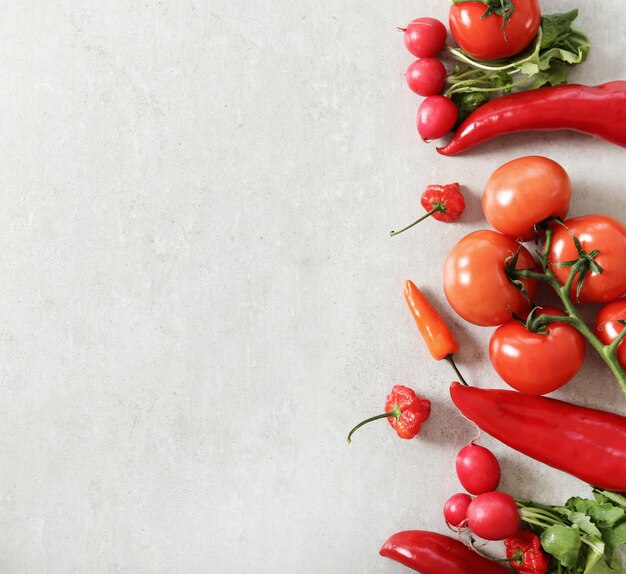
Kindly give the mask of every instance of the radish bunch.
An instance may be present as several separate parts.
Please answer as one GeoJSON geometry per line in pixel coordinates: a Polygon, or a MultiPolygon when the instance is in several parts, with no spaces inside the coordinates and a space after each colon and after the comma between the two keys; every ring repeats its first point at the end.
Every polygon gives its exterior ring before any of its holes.
{"type": "Polygon", "coordinates": [[[431,18],[419,18],[414,20],[405,28],[400,28],[404,33],[404,42],[410,53],[419,58],[410,65],[406,73],[406,80],[410,89],[419,95],[427,97],[418,108],[417,119],[417,128],[420,135],[426,141],[442,137],[453,128],[458,118],[458,108],[449,98],[441,95],[444,89],[447,75],[446,68],[440,60],[435,58],[444,47],[447,35],[447,29],[441,21],[431,18]]]}
{"type": "Polygon", "coordinates": [[[460,482],[466,491],[476,496],[472,498],[468,493],[458,493],[449,498],[444,507],[444,517],[449,526],[459,529],[467,527],[477,536],[486,540],[502,540],[512,535],[518,530],[520,518],[516,502],[510,495],[496,490],[500,482],[501,474],[499,462],[493,453],[487,449],[472,442],[458,453],[456,461],[456,471],[460,482]]]}

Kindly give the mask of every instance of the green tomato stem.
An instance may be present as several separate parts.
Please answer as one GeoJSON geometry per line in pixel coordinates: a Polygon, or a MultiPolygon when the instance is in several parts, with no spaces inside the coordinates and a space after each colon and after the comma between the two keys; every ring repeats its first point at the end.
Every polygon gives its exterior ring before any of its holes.
{"type": "MultiPolygon", "coordinates": [[[[620,340],[614,341],[609,345],[603,345],[590,328],[585,323],[575,307],[570,295],[573,283],[585,262],[578,262],[571,267],[569,276],[565,285],[561,285],[547,264],[547,256],[544,263],[546,263],[544,273],[527,270],[516,270],[511,274],[516,278],[527,278],[547,282],[553,289],[559,297],[565,308],[567,316],[553,316],[556,321],[567,322],[579,331],[610,368],[625,395],[626,393],[626,373],[618,361],[616,351],[619,344],[626,336],[620,333],[620,340]]],[[[622,333],[626,332],[625,328],[622,333]]]]}

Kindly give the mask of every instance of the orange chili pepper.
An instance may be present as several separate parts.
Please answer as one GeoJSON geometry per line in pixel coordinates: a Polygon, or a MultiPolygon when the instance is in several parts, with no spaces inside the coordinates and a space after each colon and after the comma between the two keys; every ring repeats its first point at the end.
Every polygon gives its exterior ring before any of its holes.
{"type": "Polygon", "coordinates": [[[404,296],[415,321],[432,357],[436,360],[446,359],[451,365],[464,384],[466,384],[453,359],[453,355],[459,350],[459,345],[456,339],[441,316],[412,281],[407,280],[405,284],[404,296]]]}

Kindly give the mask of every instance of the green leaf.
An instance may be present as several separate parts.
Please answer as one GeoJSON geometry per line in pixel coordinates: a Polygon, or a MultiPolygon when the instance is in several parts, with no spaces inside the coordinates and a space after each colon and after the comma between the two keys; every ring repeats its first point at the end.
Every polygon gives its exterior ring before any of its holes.
{"type": "Polygon", "coordinates": [[[577,527],[570,527],[559,525],[554,525],[545,529],[541,535],[541,543],[544,550],[551,555],[561,564],[567,568],[574,568],[578,562],[579,554],[581,543],[580,533],[577,527]]]}
{"type": "Polygon", "coordinates": [[[489,100],[489,95],[483,92],[462,92],[460,93],[456,93],[452,96],[452,100],[457,106],[459,110],[459,117],[457,123],[461,122],[474,111],[489,100]]]}
{"type": "Polygon", "coordinates": [[[566,13],[560,13],[543,16],[541,20],[541,26],[543,33],[541,44],[542,49],[552,46],[556,42],[558,38],[565,34],[571,29],[571,25],[578,15],[578,10],[574,9],[566,13]]]}
{"type": "Polygon", "coordinates": [[[610,564],[605,561],[604,556],[595,552],[589,552],[583,573],[584,574],[624,574],[624,569],[620,558],[616,553],[613,557],[610,564]]]}
{"type": "Polygon", "coordinates": [[[601,503],[597,501],[577,498],[573,498],[565,505],[575,513],[581,513],[589,517],[598,528],[601,533],[601,537],[606,546],[606,554],[611,555],[616,547],[626,543],[626,511],[622,508],[608,502],[601,503]]]}
{"type": "Polygon", "coordinates": [[[578,525],[579,530],[585,533],[598,538],[603,536],[597,526],[592,522],[591,517],[583,512],[579,512],[567,510],[564,513],[568,520],[573,524],[578,525]]]}
{"type": "Polygon", "coordinates": [[[593,500],[578,498],[572,498],[566,503],[566,507],[576,512],[584,513],[592,518],[595,524],[603,528],[612,526],[626,519],[626,514],[625,510],[614,505],[609,502],[602,503],[593,500]]]}

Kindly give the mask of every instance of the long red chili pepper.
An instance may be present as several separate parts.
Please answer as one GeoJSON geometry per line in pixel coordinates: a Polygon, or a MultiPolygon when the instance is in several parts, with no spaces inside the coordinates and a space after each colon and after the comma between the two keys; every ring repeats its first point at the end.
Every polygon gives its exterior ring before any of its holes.
{"type": "Polygon", "coordinates": [[[411,530],[396,533],[389,538],[382,547],[380,551],[381,556],[392,559],[423,574],[507,574],[509,571],[499,564],[482,557],[467,547],[460,541],[444,535],[426,531],[411,530]]]}
{"type": "Polygon", "coordinates": [[[456,131],[451,141],[446,146],[436,149],[440,154],[448,156],[459,154],[495,137],[513,132],[539,130],[558,130],[567,129],[581,132],[626,147],[626,81],[615,81],[592,87],[574,84],[543,88],[511,94],[496,98],[485,104],[469,115],[456,131]]]}
{"type": "Polygon", "coordinates": [[[451,384],[450,391],[453,402],[462,413],[486,432],[516,450],[548,465],[568,473],[596,487],[626,493],[626,417],[545,397],[527,395],[513,391],[480,389],[463,386],[456,382],[451,384]]]}

